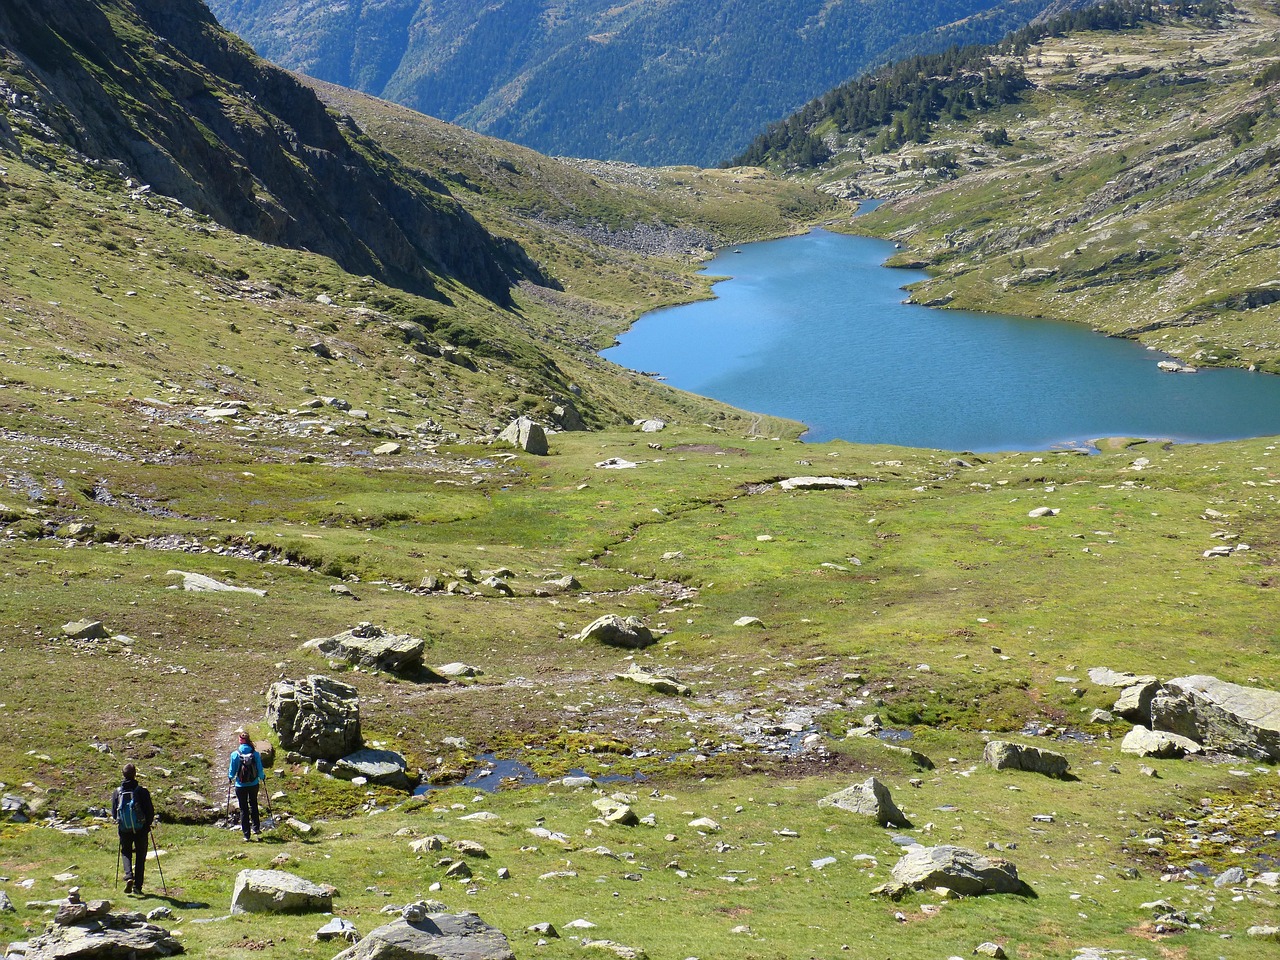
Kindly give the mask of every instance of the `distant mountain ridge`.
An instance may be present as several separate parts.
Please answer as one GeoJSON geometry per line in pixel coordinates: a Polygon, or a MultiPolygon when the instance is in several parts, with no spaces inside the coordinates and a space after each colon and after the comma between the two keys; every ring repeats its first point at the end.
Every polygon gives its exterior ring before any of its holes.
{"type": "MultiPolygon", "coordinates": [[[[757,0],[674,0],[620,5],[604,0],[497,0],[482,7],[429,0],[356,0],[338,5],[306,0],[209,0],[213,12],[268,59],[311,76],[368,92],[496,137],[521,143],[544,153],[661,164],[715,165],[741,150],[756,132],[807,100],[881,62],[917,35],[960,22],[965,42],[992,41],[1033,18],[1050,0],[804,0],[783,4],[757,0]]],[[[956,40],[946,32],[920,41],[935,51],[956,40]]]]}

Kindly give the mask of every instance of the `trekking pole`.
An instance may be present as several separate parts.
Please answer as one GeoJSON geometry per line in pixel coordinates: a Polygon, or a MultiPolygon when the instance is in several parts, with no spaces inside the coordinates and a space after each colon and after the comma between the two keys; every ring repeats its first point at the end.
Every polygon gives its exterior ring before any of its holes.
{"type": "Polygon", "coordinates": [[[119,883],[119,873],[122,854],[122,845],[118,836],[117,851],[117,855],[115,879],[114,888],[118,889],[119,883]]]}
{"type": "Polygon", "coordinates": [[[156,863],[162,883],[162,888],[167,899],[169,896],[160,860],[160,852],[154,836],[154,828],[149,831],[156,858],[156,863]]]}

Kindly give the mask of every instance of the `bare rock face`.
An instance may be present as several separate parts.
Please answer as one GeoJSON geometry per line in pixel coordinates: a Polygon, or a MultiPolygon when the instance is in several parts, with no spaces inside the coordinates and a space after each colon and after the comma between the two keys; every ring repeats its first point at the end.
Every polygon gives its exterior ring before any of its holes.
{"type": "Polygon", "coordinates": [[[895,804],[887,787],[872,776],[862,784],[856,784],[819,800],[818,805],[822,807],[831,806],[857,814],[873,817],[883,826],[907,827],[911,825],[909,820],[895,804]]]}
{"type": "Polygon", "coordinates": [[[615,614],[609,614],[599,618],[587,627],[576,637],[580,640],[593,640],[612,646],[635,649],[651,645],[655,640],[651,632],[639,618],[633,617],[624,618],[615,614]]]}
{"type": "Polygon", "coordinates": [[[499,435],[498,439],[512,444],[522,450],[536,456],[545,456],[549,454],[549,448],[545,431],[540,425],[526,417],[520,417],[507,426],[499,435]]]}
{"type": "Polygon", "coordinates": [[[360,749],[363,745],[360,724],[358,695],[354,687],[324,676],[313,675],[304,680],[275,682],[268,692],[267,720],[278,736],[282,747],[315,759],[337,760],[360,749]]]}
{"type": "Polygon", "coordinates": [[[291,913],[328,912],[332,910],[332,890],[313,883],[288,872],[276,870],[250,870],[241,870],[237,877],[232,897],[231,912],[235,914],[252,913],[291,913]]]}
{"type": "Polygon", "coordinates": [[[1170,679],[1152,702],[1152,728],[1191,737],[1208,748],[1260,760],[1280,761],[1280,692],[1238,685],[1205,674],[1170,679]]]}
{"type": "Polygon", "coordinates": [[[985,746],[983,757],[984,762],[997,770],[1010,769],[1038,773],[1057,778],[1066,777],[1070,762],[1061,754],[1037,747],[998,740],[992,740],[985,746]]]}
{"type": "Polygon", "coordinates": [[[333,960],[514,960],[515,955],[503,934],[473,914],[428,913],[424,915],[414,912],[414,920],[400,919],[373,930],[359,943],[337,955],[333,960]]]}
{"type": "Polygon", "coordinates": [[[1030,889],[1018,877],[1016,867],[1006,859],[986,857],[966,848],[945,845],[934,847],[910,847],[892,869],[890,881],[871,892],[897,899],[908,891],[944,887],[962,896],[974,896],[989,893],[1027,894],[1030,889]]]}
{"type": "Polygon", "coordinates": [[[1125,687],[1114,704],[1113,712],[1134,723],[1146,725],[1151,722],[1151,706],[1154,698],[1160,689],[1160,684],[1153,680],[1147,680],[1125,687]]]}
{"type": "Polygon", "coordinates": [[[43,933],[28,941],[25,960],[88,960],[126,958],[166,957],[184,953],[183,945],[165,929],[147,922],[137,913],[110,913],[110,901],[89,901],[84,903],[70,902],[60,909],[54,923],[43,933]]]}
{"type": "Polygon", "coordinates": [[[304,648],[314,649],[326,656],[345,661],[359,667],[404,675],[415,674],[422,670],[425,640],[407,635],[395,635],[372,623],[362,622],[356,626],[331,637],[315,638],[303,644],[304,648]]]}

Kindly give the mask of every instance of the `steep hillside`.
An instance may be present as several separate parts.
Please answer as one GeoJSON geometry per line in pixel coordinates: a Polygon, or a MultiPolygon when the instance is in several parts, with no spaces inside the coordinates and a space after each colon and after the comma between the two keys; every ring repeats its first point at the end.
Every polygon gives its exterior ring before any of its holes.
{"type": "Polygon", "coordinates": [[[907,245],[897,261],[924,263],[935,275],[912,292],[918,301],[1073,320],[1141,341],[1194,365],[1235,365],[1280,373],[1280,292],[1275,267],[1280,243],[1280,119],[1275,108],[1280,91],[1280,19],[1273,4],[1251,3],[1228,8],[1213,4],[1172,9],[1135,4],[1105,4],[1087,22],[1106,29],[1025,31],[991,51],[966,51],[971,62],[958,69],[938,58],[910,76],[834,93],[773,131],[782,152],[813,136],[836,155],[806,178],[838,194],[882,197],[891,201],[858,224],[907,245]],[[997,72],[1019,79],[1005,94],[974,101],[976,90],[997,72]]]}
{"type": "Polygon", "coordinates": [[[509,0],[480,6],[413,0],[373,3],[322,4],[307,0],[212,0],[213,12],[268,59],[318,78],[367,91],[428,113],[547,153],[645,163],[714,165],[736,152],[756,130],[808,98],[880,61],[899,41],[957,21],[972,39],[989,41],[1033,17],[1045,4],[1039,0],[927,0],[921,4],[894,0],[810,0],[782,4],[756,0],[665,0],[655,3],[616,4],[595,0],[553,4],[543,0],[509,0]]]}

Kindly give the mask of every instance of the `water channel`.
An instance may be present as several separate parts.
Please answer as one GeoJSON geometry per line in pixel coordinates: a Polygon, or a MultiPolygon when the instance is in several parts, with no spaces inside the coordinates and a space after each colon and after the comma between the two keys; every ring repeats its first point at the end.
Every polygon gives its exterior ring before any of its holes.
{"type": "Polygon", "coordinates": [[[1036,450],[1086,445],[1097,437],[1126,436],[1202,442],[1280,434],[1280,377],[1230,369],[1168,374],[1156,366],[1167,357],[1131,341],[1103,336],[1080,324],[904,305],[902,286],[923,278],[924,273],[882,267],[893,248],[889,242],[816,230],[806,235],[731,248],[707,263],[706,274],[732,278],[715,284],[716,299],[651,312],[643,317],[602,356],[628,368],[657,373],[673,385],[744,409],[805,422],[809,441],[841,440],[980,452],[1015,449],[1036,450]]]}

